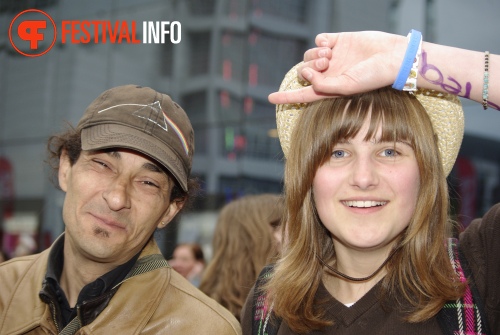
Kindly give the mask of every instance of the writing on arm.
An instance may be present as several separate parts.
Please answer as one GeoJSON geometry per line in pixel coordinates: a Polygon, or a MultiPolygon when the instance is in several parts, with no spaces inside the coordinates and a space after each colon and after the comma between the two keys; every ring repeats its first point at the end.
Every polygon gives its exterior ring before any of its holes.
{"type": "MultiPolygon", "coordinates": [[[[457,80],[450,76],[446,78],[446,82],[443,74],[440,69],[436,66],[428,63],[427,58],[427,53],[424,51],[422,51],[422,61],[419,73],[421,77],[432,84],[440,86],[443,90],[451,94],[470,99],[470,93],[473,85],[469,82],[465,82],[464,88],[457,80]]],[[[488,105],[493,108],[500,110],[500,106],[488,101],[488,105]]]]}

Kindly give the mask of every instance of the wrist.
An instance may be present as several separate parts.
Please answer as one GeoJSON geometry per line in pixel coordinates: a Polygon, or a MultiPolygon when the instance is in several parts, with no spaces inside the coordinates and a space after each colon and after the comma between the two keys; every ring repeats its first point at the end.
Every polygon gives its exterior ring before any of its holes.
{"type": "Polygon", "coordinates": [[[391,84],[396,80],[400,67],[403,62],[408,44],[408,40],[406,36],[400,35],[393,35],[393,46],[391,55],[392,55],[390,62],[390,66],[389,70],[390,72],[391,84]]]}
{"type": "Polygon", "coordinates": [[[418,67],[420,59],[422,44],[422,35],[419,31],[412,29],[407,37],[408,42],[404,57],[395,80],[391,88],[398,90],[403,90],[412,92],[417,90],[417,85],[418,67]]]}

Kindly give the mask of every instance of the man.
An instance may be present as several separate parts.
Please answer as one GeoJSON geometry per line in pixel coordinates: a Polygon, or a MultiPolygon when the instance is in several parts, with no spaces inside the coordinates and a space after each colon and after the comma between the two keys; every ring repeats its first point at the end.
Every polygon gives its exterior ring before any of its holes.
{"type": "Polygon", "coordinates": [[[162,228],[173,219],[186,203],[192,182],[189,178],[194,146],[194,134],[187,115],[169,96],[145,87],[129,85],[109,89],[90,104],[76,128],[49,139],[49,150],[57,163],[56,170],[60,188],[66,193],[62,213],[65,230],[49,249],[39,254],[14,259],[0,265],[0,334],[241,334],[239,324],[229,312],[199,291],[172,269],[162,256],[153,238],[154,230],[162,228]]]}

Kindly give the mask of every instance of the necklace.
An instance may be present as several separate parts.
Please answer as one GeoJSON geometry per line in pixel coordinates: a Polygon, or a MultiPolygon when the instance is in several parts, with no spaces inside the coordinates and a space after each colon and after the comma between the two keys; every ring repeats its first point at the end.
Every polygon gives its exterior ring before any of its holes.
{"type": "Polygon", "coordinates": [[[389,255],[386,259],[375,271],[375,272],[370,275],[366,277],[360,278],[355,278],[342,273],[336,269],[335,269],[329,265],[322,259],[317,255],[316,256],[322,265],[324,266],[335,275],[336,275],[350,281],[359,282],[366,281],[373,278],[376,274],[380,272],[381,270],[388,262],[393,256],[399,248],[395,248],[389,255]]]}

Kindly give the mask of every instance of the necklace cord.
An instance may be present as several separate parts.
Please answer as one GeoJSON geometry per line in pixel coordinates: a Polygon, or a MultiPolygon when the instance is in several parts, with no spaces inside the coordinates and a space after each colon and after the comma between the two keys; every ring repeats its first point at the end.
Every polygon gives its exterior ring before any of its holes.
{"type": "Polygon", "coordinates": [[[324,260],[320,258],[320,256],[316,254],[316,258],[320,261],[320,263],[324,266],[330,271],[331,271],[333,275],[336,275],[350,281],[359,282],[366,281],[373,278],[374,276],[380,272],[399,249],[399,247],[393,250],[382,264],[375,271],[375,272],[368,276],[367,277],[357,278],[349,276],[341,272],[327,264],[324,260]]]}

